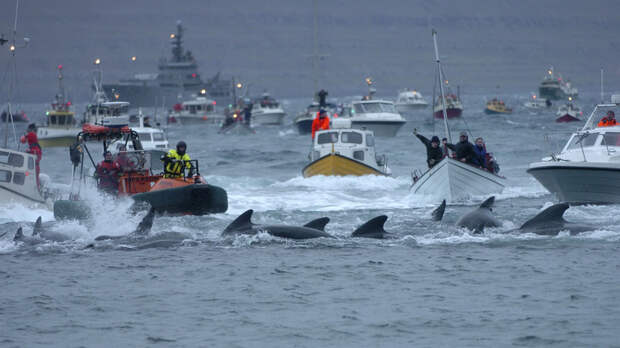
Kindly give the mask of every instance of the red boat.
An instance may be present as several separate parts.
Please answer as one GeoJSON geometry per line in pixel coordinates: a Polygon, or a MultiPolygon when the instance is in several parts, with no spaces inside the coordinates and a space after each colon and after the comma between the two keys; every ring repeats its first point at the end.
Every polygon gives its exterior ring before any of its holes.
{"type": "Polygon", "coordinates": [[[445,104],[447,117],[450,119],[460,117],[462,114],[463,108],[462,104],[460,100],[455,94],[450,94],[445,97],[445,101],[446,102],[442,103],[440,96],[435,102],[433,112],[434,118],[443,119],[443,106],[442,104],[445,104]]]}

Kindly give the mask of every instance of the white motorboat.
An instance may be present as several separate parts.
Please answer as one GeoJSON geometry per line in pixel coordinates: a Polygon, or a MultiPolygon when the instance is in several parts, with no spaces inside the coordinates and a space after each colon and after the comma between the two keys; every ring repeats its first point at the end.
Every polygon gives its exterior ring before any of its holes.
{"type": "MultiPolygon", "coordinates": [[[[131,129],[137,133],[141,144],[143,149],[147,151],[152,150],[167,150],[169,147],[169,143],[166,136],[165,132],[163,130],[151,126],[148,119],[143,116],[140,109],[139,116],[139,127],[131,127],[131,129]]],[[[134,150],[132,143],[129,143],[130,150],[134,150]]]]}
{"type": "Polygon", "coordinates": [[[46,111],[46,124],[37,128],[37,135],[39,143],[41,147],[68,146],[75,142],[77,134],[82,130],[77,124],[74,113],[70,109],[71,103],[65,100],[65,94],[63,84],[62,65],[58,66],[59,93],[56,95],[54,103],[52,103],[52,110],[46,111]]]}
{"type": "Polygon", "coordinates": [[[620,204],[620,125],[605,126],[600,122],[610,110],[616,114],[620,114],[620,95],[613,95],[610,104],[600,104],[596,106],[583,128],[572,135],[560,153],[544,158],[540,162],[532,163],[527,171],[530,174],[561,201],[576,204],[620,204]]]}
{"type": "Polygon", "coordinates": [[[352,128],[361,129],[368,129],[373,131],[376,136],[383,137],[394,137],[400,129],[407,122],[396,110],[393,102],[385,100],[363,100],[352,102],[351,117],[352,128]]]}
{"type": "Polygon", "coordinates": [[[4,148],[0,148],[0,203],[4,204],[11,203],[25,204],[38,203],[46,202],[38,188],[36,178],[35,164],[36,156],[31,154],[4,148]]]}
{"type": "Polygon", "coordinates": [[[391,171],[387,164],[385,155],[377,156],[375,152],[375,138],[372,131],[352,129],[350,119],[342,118],[333,119],[331,129],[316,132],[313,142],[313,148],[309,155],[310,163],[302,169],[302,176],[309,177],[317,175],[336,176],[352,175],[356,176],[367,175],[381,175],[386,176],[391,175],[391,171]]]}
{"type": "Polygon", "coordinates": [[[428,102],[424,99],[420,93],[415,90],[410,90],[406,89],[399,93],[395,103],[395,107],[398,112],[403,113],[407,113],[428,107],[428,102]]]}
{"type": "Polygon", "coordinates": [[[175,105],[168,115],[169,122],[173,123],[178,122],[181,124],[189,124],[193,125],[200,124],[213,124],[218,126],[222,124],[226,116],[216,110],[216,102],[202,95],[175,105]]]}
{"type": "MultiPolygon", "coordinates": [[[[505,178],[485,170],[459,161],[450,157],[446,157],[437,164],[422,174],[414,176],[414,182],[411,189],[414,193],[428,195],[451,202],[466,200],[474,196],[484,196],[501,192],[505,185],[505,178]]],[[[436,32],[433,30],[433,38],[435,50],[435,58],[438,65],[438,79],[441,93],[439,100],[443,102],[441,106],[441,110],[443,118],[446,138],[451,142],[451,137],[448,124],[448,117],[445,105],[444,90],[442,83],[443,79],[436,39],[436,32]]]]}
{"type": "Polygon", "coordinates": [[[548,99],[536,97],[538,96],[534,94],[528,101],[523,104],[524,107],[530,111],[538,112],[546,110],[549,110],[552,105],[552,102],[548,99]]]}
{"type": "Polygon", "coordinates": [[[569,97],[569,102],[559,107],[556,113],[557,119],[556,117],[556,122],[561,123],[581,121],[581,116],[583,116],[583,113],[580,107],[574,104],[571,97],[569,97]]]}
{"type": "Polygon", "coordinates": [[[101,86],[102,82],[102,72],[100,68],[101,60],[96,58],[95,62],[96,68],[93,84],[95,91],[92,103],[87,105],[86,110],[83,116],[83,123],[88,124],[113,128],[121,128],[129,125],[129,113],[130,103],[116,100],[117,95],[115,95],[115,101],[109,101],[101,86]]]}
{"type": "MultiPolygon", "coordinates": [[[[294,123],[297,128],[300,135],[307,134],[311,134],[313,120],[317,117],[320,107],[318,102],[313,102],[308,106],[304,112],[302,112],[295,117],[294,123]]],[[[328,113],[327,114],[330,119],[337,115],[337,106],[328,102],[324,110],[328,113]]]]}
{"type": "Polygon", "coordinates": [[[281,125],[286,114],[278,101],[271,97],[268,93],[264,93],[261,97],[254,100],[252,105],[251,116],[251,122],[252,126],[263,125],[281,125]]]}

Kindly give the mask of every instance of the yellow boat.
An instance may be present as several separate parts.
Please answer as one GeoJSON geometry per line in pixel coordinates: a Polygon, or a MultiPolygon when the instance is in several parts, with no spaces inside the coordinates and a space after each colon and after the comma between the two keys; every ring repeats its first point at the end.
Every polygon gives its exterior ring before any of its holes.
{"type": "MultiPolygon", "coordinates": [[[[346,128],[336,128],[317,132],[313,141],[313,149],[309,156],[311,162],[303,168],[302,175],[307,178],[315,175],[336,176],[342,176],[351,175],[355,176],[370,175],[379,175],[386,176],[391,175],[391,171],[388,167],[384,156],[375,156],[374,133],[369,130],[362,130],[346,128]]],[[[350,125],[350,121],[335,119],[332,125],[338,127],[338,124],[350,125]]]]}
{"type": "Polygon", "coordinates": [[[40,147],[62,147],[72,145],[76,140],[76,136],[81,130],[75,118],[74,112],[70,111],[71,102],[65,100],[63,83],[62,65],[58,66],[59,93],[55,96],[55,101],[52,105],[52,110],[46,111],[46,126],[37,127],[37,135],[40,147]]]}
{"type": "Polygon", "coordinates": [[[499,100],[496,98],[486,103],[485,113],[490,114],[511,114],[512,112],[512,108],[508,108],[503,101],[499,100]]]}

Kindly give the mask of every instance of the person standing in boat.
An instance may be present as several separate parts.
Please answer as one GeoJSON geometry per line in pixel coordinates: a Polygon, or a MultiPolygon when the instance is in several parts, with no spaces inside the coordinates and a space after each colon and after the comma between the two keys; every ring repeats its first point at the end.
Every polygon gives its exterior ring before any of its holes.
{"type": "Polygon", "coordinates": [[[317,131],[324,130],[328,130],[330,127],[330,120],[328,116],[327,117],[327,112],[323,109],[322,108],[319,112],[318,116],[313,120],[312,127],[312,139],[314,139],[316,130],[317,131]]]}
{"type": "Polygon", "coordinates": [[[318,94],[319,100],[319,106],[320,108],[324,108],[327,106],[326,101],[326,99],[328,95],[328,91],[322,89],[316,94],[318,94]]]}
{"type": "Polygon", "coordinates": [[[444,157],[442,149],[439,146],[439,139],[437,136],[433,136],[430,140],[417,132],[417,129],[414,129],[413,134],[425,145],[427,153],[427,162],[429,169],[431,168],[441,161],[444,157]]]}
{"type": "Polygon", "coordinates": [[[114,195],[118,195],[118,184],[119,174],[121,170],[120,166],[117,162],[113,161],[113,157],[111,151],[105,151],[104,156],[104,160],[96,166],[95,177],[97,180],[97,185],[98,189],[110,194],[114,195]]]}
{"type": "Polygon", "coordinates": [[[612,110],[608,110],[606,116],[602,118],[599,122],[597,126],[600,127],[616,126],[618,124],[615,118],[615,114],[612,110]]]}
{"type": "Polygon", "coordinates": [[[250,125],[252,114],[252,112],[253,104],[249,102],[247,103],[246,103],[243,110],[244,116],[244,120],[247,125],[250,125]]]}
{"type": "Polygon", "coordinates": [[[36,156],[35,162],[35,166],[37,187],[39,187],[40,183],[39,179],[40,169],[40,162],[42,158],[42,151],[40,146],[38,142],[38,138],[36,134],[36,125],[33,123],[28,125],[26,134],[20,138],[21,143],[26,143],[27,141],[29,147],[26,151],[27,153],[32,154],[36,156]]]}
{"type": "Polygon", "coordinates": [[[470,164],[475,165],[474,159],[476,155],[473,144],[468,141],[468,135],[466,131],[462,131],[460,134],[459,141],[455,146],[454,144],[454,148],[456,155],[456,159],[462,162],[470,164]]]}
{"type": "Polygon", "coordinates": [[[164,177],[169,178],[182,178],[184,175],[184,167],[190,170],[192,168],[190,156],[186,152],[187,146],[184,141],[179,141],[176,146],[176,150],[172,148],[166,155],[162,156],[162,160],[164,163],[164,177]]]}

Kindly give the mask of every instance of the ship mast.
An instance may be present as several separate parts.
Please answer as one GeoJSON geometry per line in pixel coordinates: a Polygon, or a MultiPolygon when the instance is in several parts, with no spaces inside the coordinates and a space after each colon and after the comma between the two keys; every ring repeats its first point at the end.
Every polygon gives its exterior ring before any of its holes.
{"type": "Polygon", "coordinates": [[[439,57],[437,41],[437,32],[433,28],[432,35],[433,39],[435,56],[436,62],[438,66],[438,74],[440,90],[441,95],[442,109],[444,123],[445,133],[449,143],[452,143],[451,136],[449,128],[447,119],[447,115],[445,101],[445,97],[443,85],[443,79],[440,59],[439,57]]]}

